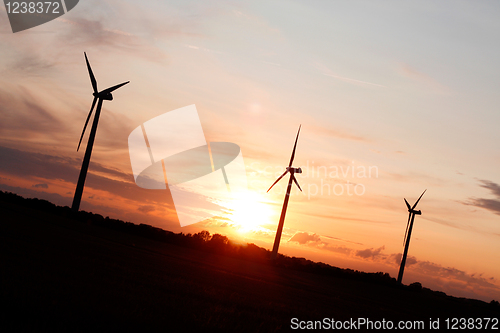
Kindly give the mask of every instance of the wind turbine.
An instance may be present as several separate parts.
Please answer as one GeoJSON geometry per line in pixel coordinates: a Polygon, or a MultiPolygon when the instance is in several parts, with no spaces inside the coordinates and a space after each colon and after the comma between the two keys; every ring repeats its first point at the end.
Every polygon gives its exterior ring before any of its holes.
{"type": "Polygon", "coordinates": [[[87,126],[97,100],[97,106],[91,130],[82,165],[72,205],[72,211],[78,211],[80,204],[88,168],[90,160],[98,123],[99,118],[102,106],[103,100],[113,100],[112,92],[117,89],[130,82],[128,81],[106,89],[100,92],[98,92],[96,80],[85,52],[84,53],[86,62],[92,86],[94,99],[93,100],[91,108],[85,123],[80,139],[77,150],[78,151],[87,126]]]}
{"type": "Polygon", "coordinates": [[[420,210],[416,211],[415,209],[418,203],[426,191],[425,189],[424,191],[412,207],[410,205],[406,199],[404,199],[409,212],[409,216],[406,229],[405,236],[403,243],[405,246],[403,255],[398,276],[398,283],[401,283],[402,281],[406,260],[410,241],[411,234],[413,226],[415,215],[422,215],[420,210]]]}
{"type": "Polygon", "coordinates": [[[294,161],[295,152],[300,131],[301,126],[300,124],[292,153],[290,160],[289,165],[284,173],[275,181],[267,191],[267,192],[280,180],[288,173],[290,173],[290,176],[282,210],[276,235],[271,256],[272,261],[276,259],[281,237],[287,208],[291,189],[292,185],[292,180],[297,185],[300,191],[302,191],[294,175],[296,173],[302,173],[302,169],[292,167],[293,159],[294,161]]]}

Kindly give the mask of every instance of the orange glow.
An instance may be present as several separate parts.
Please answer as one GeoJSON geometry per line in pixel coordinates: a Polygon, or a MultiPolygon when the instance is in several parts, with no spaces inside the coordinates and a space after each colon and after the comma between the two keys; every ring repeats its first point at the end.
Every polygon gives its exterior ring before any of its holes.
{"type": "Polygon", "coordinates": [[[262,229],[261,225],[269,224],[271,220],[272,211],[268,205],[264,202],[262,197],[256,193],[251,191],[237,194],[235,199],[231,202],[227,204],[227,208],[231,211],[228,214],[228,218],[234,223],[240,233],[246,233],[252,231],[258,231],[262,229]]]}

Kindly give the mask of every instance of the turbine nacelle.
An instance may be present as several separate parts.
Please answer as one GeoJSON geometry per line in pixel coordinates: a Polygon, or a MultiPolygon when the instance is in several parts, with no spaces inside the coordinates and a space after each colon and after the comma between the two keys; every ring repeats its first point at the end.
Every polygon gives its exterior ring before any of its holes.
{"type": "Polygon", "coordinates": [[[97,98],[99,98],[105,100],[112,101],[113,99],[113,97],[111,93],[105,93],[104,95],[101,91],[101,93],[93,93],[93,96],[97,98]]]}
{"type": "Polygon", "coordinates": [[[292,167],[286,167],[286,172],[296,173],[300,173],[298,174],[302,173],[302,169],[300,167],[296,168],[292,167]]]}

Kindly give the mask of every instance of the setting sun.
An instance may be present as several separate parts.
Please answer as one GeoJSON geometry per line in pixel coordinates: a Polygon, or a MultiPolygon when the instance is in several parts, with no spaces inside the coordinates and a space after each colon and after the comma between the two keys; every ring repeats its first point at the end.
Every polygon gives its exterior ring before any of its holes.
{"type": "Polygon", "coordinates": [[[259,194],[251,191],[246,191],[246,192],[236,195],[233,201],[226,206],[229,210],[227,216],[235,225],[239,232],[244,233],[251,231],[257,231],[261,229],[261,226],[266,224],[271,223],[271,219],[272,211],[259,194]]]}

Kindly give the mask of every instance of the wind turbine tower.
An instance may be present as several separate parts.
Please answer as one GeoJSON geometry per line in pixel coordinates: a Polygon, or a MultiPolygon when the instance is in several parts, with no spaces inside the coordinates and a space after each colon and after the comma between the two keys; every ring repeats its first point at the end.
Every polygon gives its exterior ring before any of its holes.
{"type": "Polygon", "coordinates": [[[300,191],[302,191],[294,175],[296,173],[302,173],[302,169],[291,167],[294,159],[296,148],[301,126],[299,128],[290,160],[289,164],[285,171],[271,186],[267,191],[267,192],[280,180],[288,173],[290,173],[290,176],[285,197],[284,202],[282,209],[278,227],[276,234],[272,252],[271,257],[272,261],[276,259],[281,238],[287,208],[291,189],[292,187],[292,181],[296,184],[300,191]]]}
{"type": "Polygon", "coordinates": [[[87,126],[95,105],[97,101],[97,107],[87,145],[79,177],[72,204],[72,210],[77,211],[79,210],[81,199],[83,192],[86,177],[91,156],[93,146],[97,129],[98,123],[103,101],[106,100],[113,100],[112,92],[117,89],[130,82],[128,81],[106,89],[98,93],[97,82],[93,73],[89,62],[85,52],[84,54],[93,90],[93,95],[94,97],[91,108],[85,123],[80,139],[77,150],[78,151],[87,126]]]}

